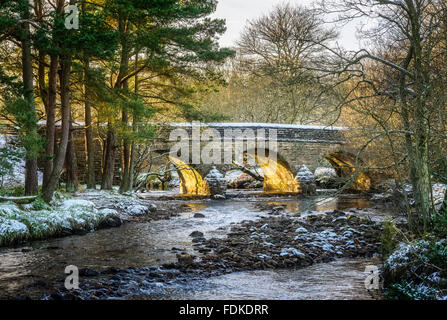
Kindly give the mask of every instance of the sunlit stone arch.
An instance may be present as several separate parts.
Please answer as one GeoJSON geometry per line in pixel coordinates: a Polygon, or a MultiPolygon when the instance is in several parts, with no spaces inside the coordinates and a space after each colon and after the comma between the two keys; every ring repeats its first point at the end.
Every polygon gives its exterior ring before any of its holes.
{"type": "MultiPolygon", "coordinates": [[[[325,158],[333,167],[339,177],[347,179],[354,177],[352,184],[351,189],[361,191],[367,191],[371,189],[371,179],[366,172],[357,172],[356,165],[356,158],[353,154],[346,152],[339,151],[328,154],[325,158]]],[[[358,159],[358,164],[362,165],[363,161],[360,159],[358,159]]]]}
{"type": "Polygon", "coordinates": [[[206,196],[210,195],[210,190],[207,182],[197,170],[190,165],[187,164],[178,158],[171,155],[170,154],[169,159],[176,168],[179,175],[180,180],[179,193],[185,195],[193,195],[206,196]]]}
{"type": "Polygon", "coordinates": [[[294,175],[288,162],[278,153],[267,149],[264,150],[250,149],[246,151],[246,155],[253,158],[260,167],[264,175],[263,190],[267,193],[300,193],[300,186],[294,175]]]}

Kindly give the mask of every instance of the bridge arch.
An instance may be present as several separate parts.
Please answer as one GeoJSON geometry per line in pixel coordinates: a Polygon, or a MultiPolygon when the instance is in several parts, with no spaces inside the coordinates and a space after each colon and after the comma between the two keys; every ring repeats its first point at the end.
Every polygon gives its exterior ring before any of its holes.
{"type": "Polygon", "coordinates": [[[179,175],[180,180],[179,193],[185,195],[193,195],[206,196],[210,195],[210,190],[207,182],[198,171],[178,158],[171,155],[169,157],[170,162],[175,166],[179,175]]]}
{"type": "MultiPolygon", "coordinates": [[[[356,156],[350,153],[346,152],[339,151],[328,154],[325,158],[332,166],[335,170],[338,176],[347,179],[351,179],[354,175],[355,178],[350,189],[358,191],[369,191],[371,188],[371,179],[366,172],[361,172],[357,173],[356,162],[356,156]]],[[[359,164],[363,164],[363,160],[358,159],[359,164]]]]}
{"type": "Polygon", "coordinates": [[[262,152],[260,152],[256,149],[251,149],[245,153],[257,162],[256,163],[260,166],[264,176],[263,187],[264,192],[269,193],[299,193],[301,190],[298,182],[295,178],[295,176],[288,162],[280,155],[276,152],[266,149],[262,152]]]}

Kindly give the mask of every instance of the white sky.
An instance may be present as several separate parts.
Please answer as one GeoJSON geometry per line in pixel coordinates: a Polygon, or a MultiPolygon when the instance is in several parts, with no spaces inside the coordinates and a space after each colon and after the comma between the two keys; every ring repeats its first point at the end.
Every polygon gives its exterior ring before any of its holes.
{"type": "MultiPolygon", "coordinates": [[[[229,47],[233,46],[238,39],[247,21],[257,18],[267,13],[277,4],[287,2],[294,4],[310,5],[315,1],[311,0],[292,0],[288,1],[280,0],[219,0],[216,12],[213,16],[217,18],[221,18],[226,20],[227,30],[225,34],[221,36],[220,41],[221,46],[229,47]]],[[[356,32],[355,25],[351,24],[342,29],[339,43],[347,49],[353,50],[358,49],[359,44],[355,34],[356,32]]]]}

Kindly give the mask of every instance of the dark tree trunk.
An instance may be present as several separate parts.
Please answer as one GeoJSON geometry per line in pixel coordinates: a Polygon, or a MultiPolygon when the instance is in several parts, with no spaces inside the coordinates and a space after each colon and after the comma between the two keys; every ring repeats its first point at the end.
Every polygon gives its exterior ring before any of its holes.
{"type": "Polygon", "coordinates": [[[38,179],[37,172],[38,168],[36,159],[26,159],[25,166],[25,196],[35,195],[38,194],[38,179]]]}
{"type": "Polygon", "coordinates": [[[95,154],[93,136],[92,119],[91,106],[87,81],[87,75],[89,68],[89,60],[86,58],[84,61],[84,94],[85,120],[85,135],[86,139],[87,159],[87,189],[95,189],[96,187],[95,175],[94,160],[95,154]]]}
{"type": "Polygon", "coordinates": [[[109,121],[105,150],[104,164],[103,173],[103,177],[101,187],[102,190],[112,190],[113,184],[114,173],[115,155],[116,142],[115,135],[114,131],[109,121]]]}
{"type": "Polygon", "coordinates": [[[56,189],[65,160],[69,137],[70,129],[70,115],[71,111],[70,100],[70,81],[71,61],[71,57],[66,57],[61,57],[60,63],[61,67],[60,79],[60,83],[62,114],[62,121],[61,136],[58,153],[54,163],[54,166],[47,185],[43,190],[43,198],[46,202],[50,202],[56,189]]]}
{"type": "Polygon", "coordinates": [[[46,87],[45,79],[46,75],[46,67],[45,63],[46,55],[43,53],[39,52],[38,63],[38,88],[40,97],[43,103],[44,107],[47,113],[48,103],[48,91],[46,87]]]}
{"type": "MultiPolygon", "coordinates": [[[[125,135],[122,142],[122,174],[120,188],[120,192],[123,193],[128,191],[132,188],[131,181],[131,143],[126,129],[125,135]]],[[[128,90],[128,79],[122,80],[128,74],[129,70],[129,46],[126,31],[125,24],[121,23],[120,27],[122,51],[121,56],[120,71],[117,83],[117,86],[128,90]]],[[[123,125],[127,130],[129,127],[129,118],[128,111],[125,107],[122,112],[122,121],[123,125]]]]}
{"type": "Polygon", "coordinates": [[[70,121],[70,130],[68,143],[67,147],[65,163],[66,169],[66,192],[75,192],[79,190],[79,184],[78,173],[76,153],[74,140],[73,136],[72,125],[72,121],[70,121]]]}
{"type": "Polygon", "coordinates": [[[46,148],[45,152],[46,154],[46,158],[44,163],[43,176],[43,185],[45,189],[50,177],[53,170],[54,153],[55,147],[55,115],[56,111],[57,89],[57,79],[58,63],[59,59],[56,55],[52,55],[51,58],[49,71],[48,76],[48,96],[46,112],[46,148]]]}
{"type": "MultiPolygon", "coordinates": [[[[133,143],[132,141],[131,148],[130,162],[129,169],[129,189],[133,189],[135,181],[135,165],[136,157],[137,149],[136,151],[137,146],[134,141],[133,143]]],[[[138,131],[138,124],[139,120],[137,115],[134,111],[133,118],[133,123],[132,130],[135,136],[138,131]]],[[[135,86],[134,91],[136,95],[138,95],[139,87],[139,83],[138,74],[135,74],[135,80],[134,78],[135,86]]],[[[135,68],[138,68],[138,57],[139,53],[137,52],[135,60],[135,68]]]]}
{"type": "MultiPolygon", "coordinates": [[[[33,71],[31,50],[30,27],[28,23],[24,23],[22,26],[22,35],[23,37],[21,41],[22,49],[22,70],[24,89],[24,98],[28,103],[30,114],[35,115],[36,112],[35,107],[34,96],[33,71]]],[[[38,193],[37,159],[36,153],[27,151],[25,169],[25,195],[34,195],[38,193]]],[[[37,136],[37,124],[30,128],[26,128],[26,135],[37,136]]],[[[23,15],[23,19],[29,19],[30,15],[28,7],[23,15]]]]}
{"type": "MultiPolygon", "coordinates": [[[[126,137],[124,137],[123,140],[122,164],[123,172],[121,181],[120,190],[121,193],[129,191],[130,187],[130,154],[131,156],[129,139],[126,137]]],[[[127,127],[128,123],[128,115],[127,111],[123,111],[122,114],[122,120],[123,124],[127,127]]]]}

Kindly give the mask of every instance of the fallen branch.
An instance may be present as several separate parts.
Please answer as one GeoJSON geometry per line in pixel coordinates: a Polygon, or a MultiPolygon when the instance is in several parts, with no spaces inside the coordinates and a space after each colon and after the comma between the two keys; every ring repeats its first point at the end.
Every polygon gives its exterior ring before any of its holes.
{"type": "Polygon", "coordinates": [[[36,200],[37,198],[37,196],[28,196],[16,197],[8,196],[10,197],[4,196],[0,196],[0,202],[12,201],[13,202],[19,204],[23,204],[30,203],[36,200]]]}
{"type": "Polygon", "coordinates": [[[249,175],[258,181],[259,181],[263,182],[265,178],[255,172],[249,169],[244,166],[240,165],[233,161],[232,164],[235,167],[239,170],[249,175]]]}

